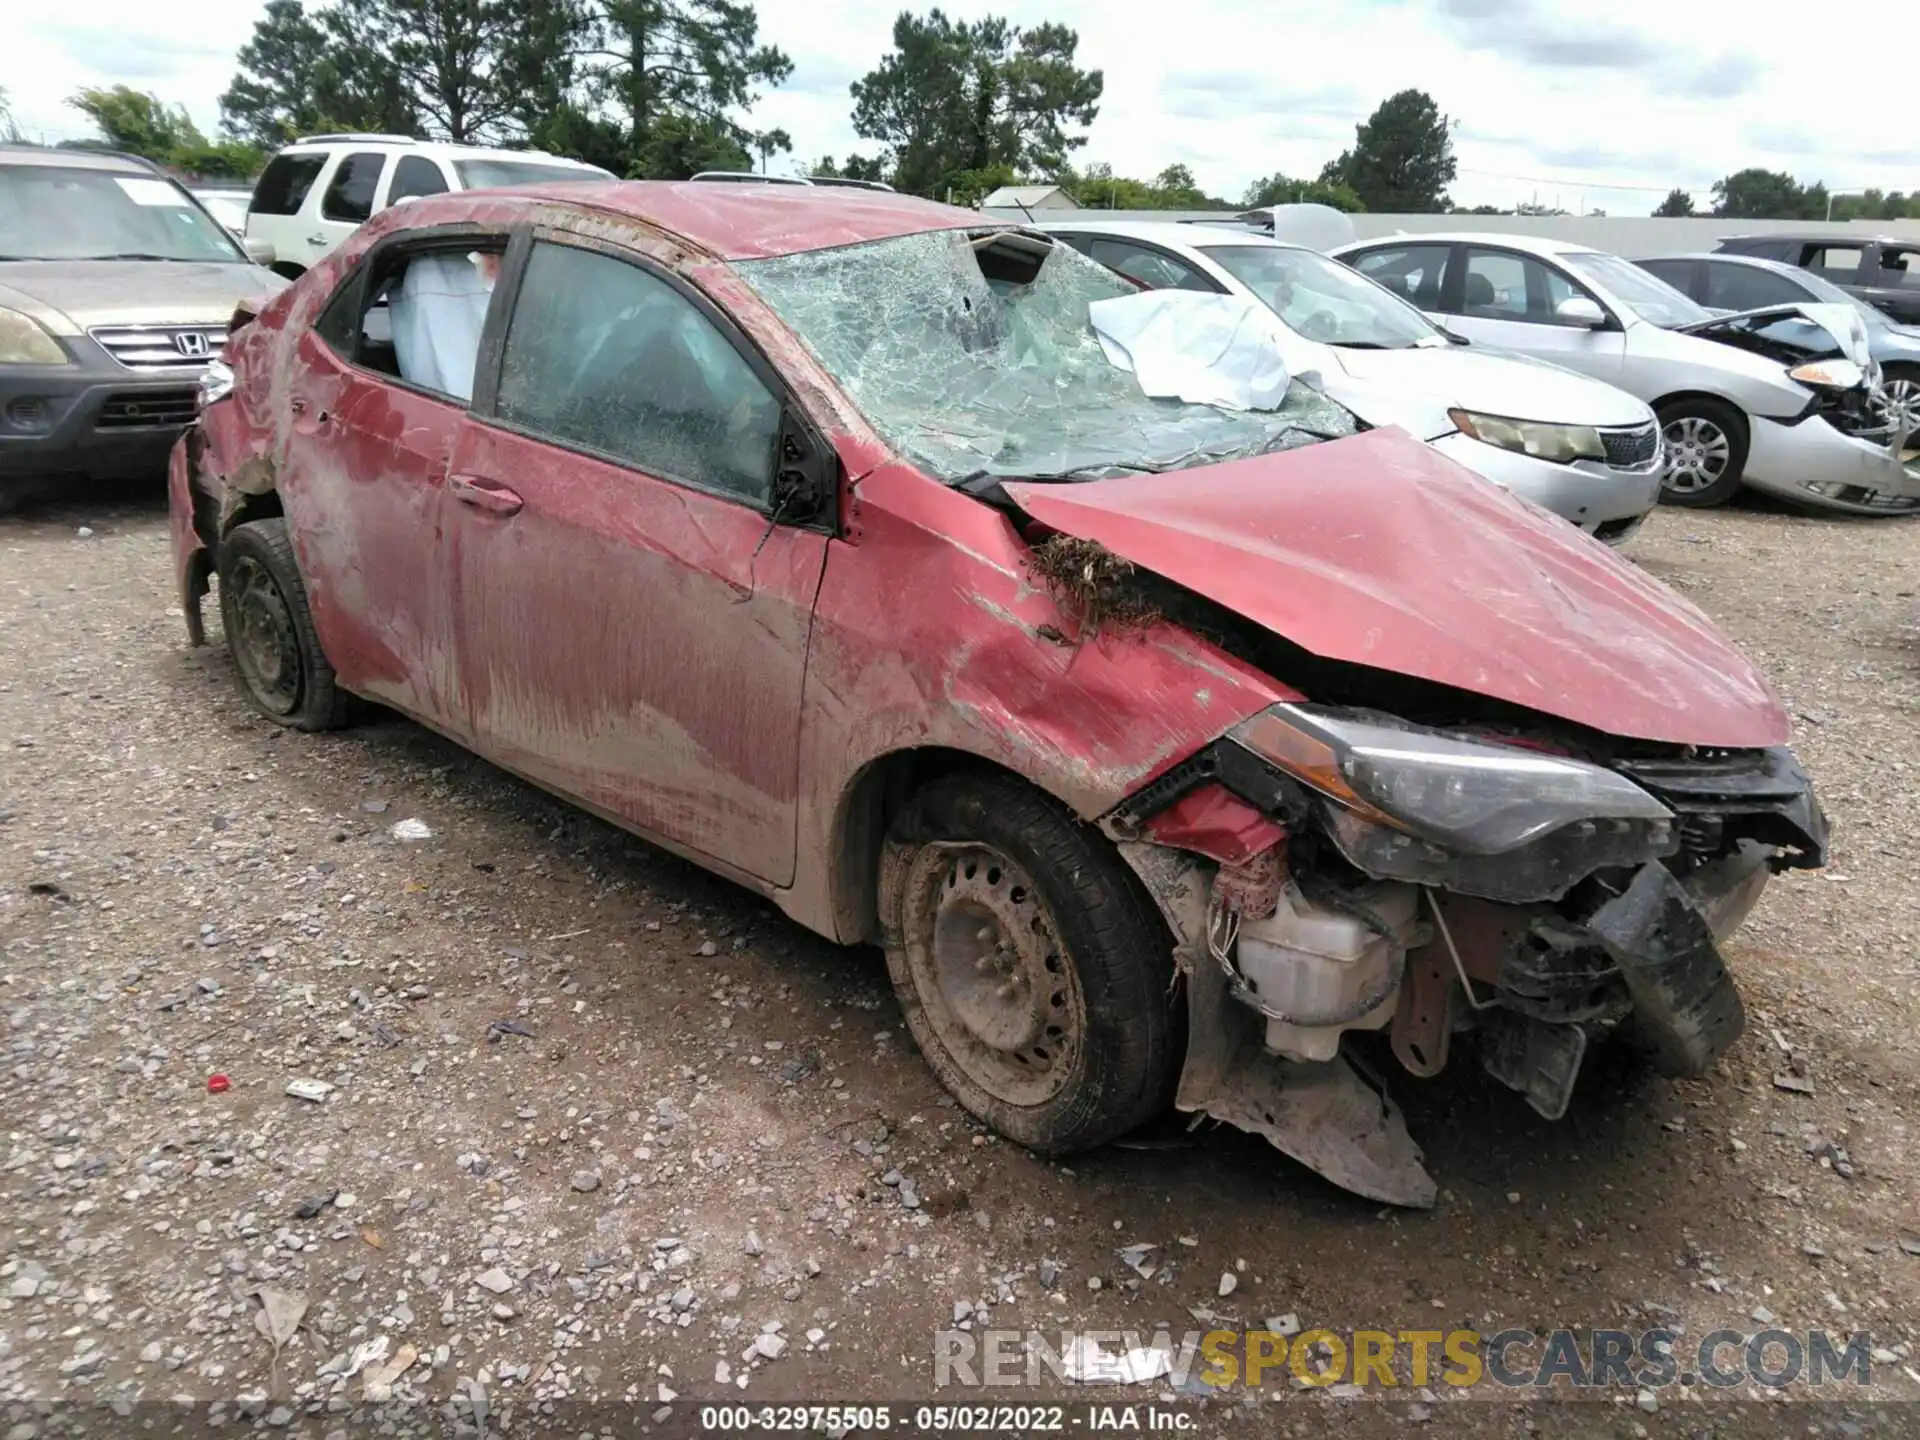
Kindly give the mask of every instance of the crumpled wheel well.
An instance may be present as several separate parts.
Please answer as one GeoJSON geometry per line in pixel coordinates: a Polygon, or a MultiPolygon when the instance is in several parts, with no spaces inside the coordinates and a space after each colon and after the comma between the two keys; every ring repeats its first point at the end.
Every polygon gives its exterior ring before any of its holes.
{"type": "Polygon", "coordinates": [[[832,881],[835,930],[843,942],[877,941],[880,933],[878,914],[878,868],[883,842],[892,820],[919,789],[939,777],[964,769],[1010,776],[1024,783],[1032,783],[1008,768],[977,755],[950,747],[927,746],[892,752],[873,761],[860,771],[843,794],[834,828],[832,881]]]}

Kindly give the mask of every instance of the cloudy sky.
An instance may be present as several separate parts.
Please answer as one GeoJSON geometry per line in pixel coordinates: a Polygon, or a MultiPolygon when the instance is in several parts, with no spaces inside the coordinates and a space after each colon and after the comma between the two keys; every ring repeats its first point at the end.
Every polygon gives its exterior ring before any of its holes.
{"type": "MultiPolygon", "coordinates": [[[[1353,127],[1385,96],[1409,85],[1426,89],[1458,124],[1456,200],[1466,204],[1528,201],[1644,215],[1673,184],[1692,190],[1703,207],[1715,178],[1753,164],[1838,188],[1920,189],[1920,149],[1901,87],[1871,75],[1848,40],[1821,57],[1817,24],[1737,0],[1620,0],[1575,6],[1560,0],[1183,0],[1178,6],[1137,0],[947,0],[952,15],[1004,14],[1017,23],[1056,19],[1079,30],[1081,63],[1105,71],[1105,101],[1079,158],[1143,177],[1182,161],[1210,191],[1236,199],[1251,179],[1277,170],[1309,176],[1352,140],[1353,127]]],[[[0,75],[21,129],[51,139],[87,135],[87,122],[62,102],[80,86],[126,83],[182,104],[212,133],[236,51],[263,10],[264,0],[83,0],[71,6],[17,0],[8,21],[0,75]]],[[[782,126],[794,137],[796,161],[864,147],[850,129],[848,85],[883,55],[901,0],[759,0],[763,32],[794,58],[794,77],[755,108],[755,126],[782,126]]]]}

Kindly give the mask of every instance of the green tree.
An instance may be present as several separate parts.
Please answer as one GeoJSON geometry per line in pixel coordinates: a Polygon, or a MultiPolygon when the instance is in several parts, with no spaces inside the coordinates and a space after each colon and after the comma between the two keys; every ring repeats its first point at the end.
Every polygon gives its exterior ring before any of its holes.
{"type": "Polygon", "coordinates": [[[1436,213],[1448,210],[1447,187],[1456,177],[1457,165],[1451,141],[1452,122],[1440,112],[1431,97],[1418,89],[1407,89],[1384,100],[1367,121],[1357,126],[1355,145],[1322,168],[1321,181],[1350,186],[1367,210],[1379,213],[1436,213]]]}
{"type": "Polygon", "coordinates": [[[120,84],[109,88],[83,88],[67,102],[90,117],[112,148],[164,163],[184,144],[204,144],[204,139],[182,106],[168,106],[156,96],[120,84]]]}
{"type": "Polygon", "coordinates": [[[1278,172],[1253,183],[1243,197],[1242,206],[1249,209],[1285,204],[1306,203],[1325,205],[1347,213],[1359,213],[1367,208],[1358,195],[1347,183],[1312,179],[1297,179],[1278,172]]]}
{"type": "Polygon", "coordinates": [[[220,99],[223,131],[270,150],[305,135],[337,129],[406,134],[421,133],[411,99],[392,61],[355,35],[339,8],[309,14],[299,0],[272,0],[238,55],[236,76],[220,99]]]}
{"type": "Polygon", "coordinates": [[[580,52],[594,62],[589,87],[595,99],[612,108],[626,126],[632,173],[654,176],[674,175],[697,158],[719,158],[723,135],[734,143],[725,168],[749,168],[747,158],[754,137],[734,116],[752,105],[759,84],[778,85],[792,73],[792,62],[784,52],[759,41],[757,13],[752,5],[726,0],[591,0],[585,21],[586,47],[580,52]],[[671,118],[672,122],[658,137],[654,132],[671,118]]]}
{"type": "Polygon", "coordinates": [[[17,143],[21,137],[13,117],[8,93],[5,87],[0,87],[0,139],[17,143]]]}
{"type": "Polygon", "coordinates": [[[962,172],[972,172],[971,187],[983,172],[1004,167],[1016,172],[1054,176],[1064,170],[1069,154],[1086,142],[1069,128],[1092,124],[1105,83],[1101,71],[1080,69],[1075,62],[1078,34],[1065,26],[1049,23],[1023,30],[996,16],[970,22],[953,20],[936,7],[923,17],[900,12],[893,28],[893,48],[874,70],[852,85],[855,132],[882,144],[897,189],[940,197],[962,172]]]}
{"type": "Polygon", "coordinates": [[[1655,217],[1683,217],[1695,215],[1695,211],[1691,195],[1688,191],[1678,188],[1674,188],[1668,192],[1667,196],[1651,214],[1655,217]]]}
{"type": "Polygon", "coordinates": [[[1729,175],[1713,185],[1714,215],[1719,217],[1761,219],[1825,219],[1828,196],[1824,183],[1803,187],[1788,173],[1749,168],[1729,175]]]}
{"type": "Polygon", "coordinates": [[[244,179],[257,173],[263,160],[259,149],[243,142],[207,140],[181,106],[169,106],[154,95],[121,85],[108,88],[82,89],[68,102],[91,118],[110,147],[147,158],[195,179],[244,179]]]}

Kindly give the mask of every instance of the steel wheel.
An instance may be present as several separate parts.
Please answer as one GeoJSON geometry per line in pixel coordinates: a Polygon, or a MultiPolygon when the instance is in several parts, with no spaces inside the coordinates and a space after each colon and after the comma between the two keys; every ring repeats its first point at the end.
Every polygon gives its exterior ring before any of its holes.
{"type": "Polygon", "coordinates": [[[291,615],[274,579],[265,566],[251,556],[241,556],[232,567],[227,582],[234,587],[233,614],[237,627],[231,649],[245,684],[262,707],[275,715],[289,715],[298,705],[302,690],[302,672],[299,642],[291,615]]]}
{"type": "Polygon", "coordinates": [[[1725,476],[1732,458],[1732,444],[1726,432],[1711,420],[1699,415],[1689,415],[1673,420],[1664,430],[1667,462],[1662,484],[1671,493],[1682,495],[1695,494],[1708,490],[1725,476]]]}
{"type": "Polygon", "coordinates": [[[916,853],[904,887],[903,925],[907,966],[931,1028],[964,1075],[996,1101],[1026,1107],[1041,1105],[1058,1094],[1073,1076],[1086,1029],[1086,1006],[1075,970],[1065,959],[1054,923],[1026,872],[991,845],[929,844],[916,853]]]}

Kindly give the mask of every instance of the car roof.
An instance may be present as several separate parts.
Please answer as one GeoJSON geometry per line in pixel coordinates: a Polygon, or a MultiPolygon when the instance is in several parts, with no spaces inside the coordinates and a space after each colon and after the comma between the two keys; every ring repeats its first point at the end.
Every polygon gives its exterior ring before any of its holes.
{"type": "Polygon", "coordinates": [[[1306,248],[1279,241],[1236,224],[1188,223],[1161,221],[1119,221],[1105,222],[1094,220],[1055,221],[1036,217],[1033,227],[1048,233],[1097,233],[1192,249],[1201,249],[1226,245],[1295,249],[1306,248]]]}
{"type": "MultiPolygon", "coordinates": [[[[922,232],[955,229],[1003,230],[1023,228],[988,219],[977,212],[891,192],[798,185],[755,185],[686,181],[608,181],[600,182],[544,182],[473,193],[498,197],[513,196],[615,212],[652,224],[728,260],[769,258],[851,245],[922,232]]],[[[439,206],[412,200],[408,211],[429,218],[439,206]]]]}
{"type": "Polygon", "coordinates": [[[1433,231],[1374,237],[1340,246],[1339,251],[1390,245],[1408,246],[1424,243],[1467,243],[1484,244],[1546,256],[1568,254],[1607,254],[1589,245],[1542,236],[1505,232],[1479,231],[1433,231]]]}
{"type": "Polygon", "coordinates": [[[329,154],[339,150],[387,150],[452,158],[515,161],[547,165],[574,166],[599,172],[601,168],[579,160],[538,151],[475,146],[397,136],[341,134],[332,136],[308,137],[291,142],[276,153],[307,154],[329,154]]]}
{"type": "Polygon", "coordinates": [[[92,169],[118,173],[164,176],[164,172],[148,160],[114,151],[79,148],[61,148],[5,144],[0,144],[0,164],[92,169]]]}
{"type": "Polygon", "coordinates": [[[1722,238],[1726,240],[1756,240],[1790,241],[1797,243],[1823,243],[1839,246],[1870,243],[1889,244],[1903,243],[1899,237],[1885,233],[1860,233],[1838,234],[1790,231],[1767,231],[1763,232],[1747,232],[1722,238]]]}
{"type": "Polygon", "coordinates": [[[1647,260],[1695,260],[1734,264],[1771,271],[1790,277],[1804,276],[1807,272],[1801,267],[1767,257],[1720,251],[1692,251],[1669,253],[1639,258],[1647,260]]]}

